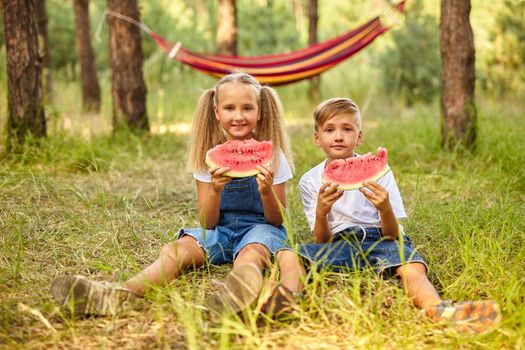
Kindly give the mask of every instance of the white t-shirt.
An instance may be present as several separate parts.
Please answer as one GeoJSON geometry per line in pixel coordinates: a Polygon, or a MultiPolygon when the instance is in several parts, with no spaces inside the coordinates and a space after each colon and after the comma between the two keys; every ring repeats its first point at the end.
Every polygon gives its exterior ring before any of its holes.
{"type": "MultiPolygon", "coordinates": [[[[371,202],[358,190],[344,191],[343,196],[336,201],[327,217],[330,230],[334,234],[352,226],[375,227],[380,227],[381,225],[379,214],[377,210],[371,202]]],[[[316,214],[316,209],[319,189],[322,185],[322,174],[325,169],[326,160],[321,163],[307,172],[301,177],[299,185],[304,209],[309,225],[312,231],[314,230],[316,214]]],[[[407,217],[406,216],[401,196],[394,177],[392,171],[389,172],[376,182],[388,191],[389,197],[394,214],[398,219],[407,217]]]]}
{"type": "MultiPolygon", "coordinates": [[[[291,169],[287,160],[282,151],[280,151],[280,155],[279,166],[277,170],[274,170],[274,179],[273,184],[276,185],[285,182],[293,177],[291,169]]],[[[198,180],[202,182],[209,183],[211,182],[211,174],[207,171],[202,171],[198,172],[194,172],[193,175],[194,179],[198,180]]]]}

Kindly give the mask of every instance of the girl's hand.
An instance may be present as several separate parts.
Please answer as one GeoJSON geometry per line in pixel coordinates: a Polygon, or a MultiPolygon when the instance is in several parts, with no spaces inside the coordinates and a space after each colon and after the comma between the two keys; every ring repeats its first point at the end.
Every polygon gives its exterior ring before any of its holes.
{"type": "Polygon", "coordinates": [[[316,210],[316,215],[324,217],[330,212],[333,205],[339,198],[341,198],[345,191],[338,190],[338,184],[333,184],[329,183],[324,183],[321,187],[319,191],[316,210]]]}
{"type": "Polygon", "coordinates": [[[231,169],[229,167],[219,168],[214,167],[209,169],[209,173],[212,175],[211,187],[214,192],[218,193],[222,192],[226,184],[230,182],[231,181],[231,177],[226,176],[222,175],[229,170],[231,169]]]}
{"type": "Polygon", "coordinates": [[[385,188],[384,188],[375,181],[369,181],[363,183],[364,187],[360,188],[359,190],[376,208],[380,213],[385,213],[390,210],[392,210],[391,205],[389,199],[388,193],[385,188]]]}
{"type": "Polygon", "coordinates": [[[268,165],[264,165],[260,166],[256,166],[260,173],[256,175],[256,180],[258,184],[258,190],[261,195],[266,195],[270,194],[273,186],[274,177],[274,173],[272,168],[268,165]]]}

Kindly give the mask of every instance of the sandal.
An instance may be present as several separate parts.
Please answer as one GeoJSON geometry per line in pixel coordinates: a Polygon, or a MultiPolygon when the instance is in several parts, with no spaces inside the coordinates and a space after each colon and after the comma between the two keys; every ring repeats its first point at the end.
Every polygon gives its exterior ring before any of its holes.
{"type": "Polygon", "coordinates": [[[424,310],[421,312],[439,324],[447,324],[457,331],[467,333],[483,333],[493,326],[500,322],[502,318],[500,307],[495,301],[475,301],[459,302],[443,301],[435,306],[424,310]]]}

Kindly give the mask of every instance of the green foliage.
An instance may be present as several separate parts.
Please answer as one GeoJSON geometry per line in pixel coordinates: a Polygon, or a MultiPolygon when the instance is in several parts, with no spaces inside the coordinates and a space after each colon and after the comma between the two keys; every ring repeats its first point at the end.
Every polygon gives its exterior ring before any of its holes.
{"type": "MultiPolygon", "coordinates": [[[[181,1],[164,0],[160,1],[141,2],[141,20],[153,30],[174,44],[179,40],[186,48],[199,52],[211,52],[215,51],[216,4],[214,0],[208,0],[199,2],[195,1],[181,1]]],[[[143,33],[143,46],[144,56],[146,59],[159,51],[158,46],[147,34],[143,33]]]]}
{"type": "MultiPolygon", "coordinates": [[[[342,34],[363,24],[379,14],[383,5],[378,2],[367,0],[355,0],[351,1],[318,1],[318,12],[319,16],[318,25],[318,36],[320,41],[328,39],[342,34]]],[[[308,31],[308,19],[306,16],[305,21],[305,31],[308,31]]],[[[305,10],[307,10],[307,1],[304,1],[305,5],[305,10]]],[[[304,37],[306,41],[307,36],[304,37]]]]}
{"type": "MultiPolygon", "coordinates": [[[[189,48],[198,51],[214,51],[214,35],[211,30],[215,21],[215,10],[214,1],[209,0],[204,2],[202,8],[191,2],[162,0],[164,1],[139,2],[141,21],[172,42],[181,41],[189,48]]],[[[75,31],[74,12],[72,3],[59,0],[48,0],[46,4],[49,18],[48,29],[50,40],[52,64],[53,68],[66,71],[66,77],[70,79],[76,79],[75,70],[77,58],[75,47],[75,31]]],[[[102,2],[91,1],[89,8],[91,31],[91,39],[94,50],[98,69],[105,70],[110,68],[108,41],[109,32],[107,18],[104,14],[106,3],[102,2]]],[[[160,52],[157,45],[146,33],[141,32],[144,59],[160,52]]]]}
{"type": "MultiPolygon", "coordinates": [[[[439,1],[435,0],[424,1],[407,1],[406,20],[391,32],[382,36],[357,56],[366,56],[359,60],[353,57],[349,66],[336,66],[334,75],[338,85],[333,89],[333,82],[326,90],[346,90],[344,81],[356,78],[365,82],[375,81],[376,76],[383,81],[381,89],[385,92],[403,96],[409,103],[432,100],[439,91],[439,41],[438,37],[439,1]],[[347,68],[360,72],[347,76],[347,68]],[[381,75],[373,71],[380,69],[381,75]],[[372,75],[372,79],[362,78],[372,75]]],[[[481,86],[491,92],[507,95],[524,87],[525,38],[524,2],[509,0],[498,2],[482,0],[472,4],[471,21],[473,25],[476,43],[477,73],[481,86]]],[[[308,22],[306,1],[256,0],[237,0],[239,53],[243,55],[254,55],[286,52],[306,46],[308,22]]],[[[198,52],[214,52],[216,47],[216,1],[159,0],[139,2],[142,21],[171,42],[181,41],[185,47],[198,52]]],[[[46,0],[53,72],[55,78],[73,80],[78,79],[75,45],[74,11],[72,3],[59,0],[46,0]]],[[[319,40],[325,40],[353,28],[381,12],[386,3],[367,0],[358,0],[350,2],[319,2],[319,40]]],[[[106,2],[90,1],[90,11],[92,42],[100,75],[109,74],[108,29],[107,19],[102,17],[106,2]]],[[[173,75],[188,74],[186,68],[176,68],[179,64],[159,57],[165,56],[147,34],[143,33],[143,49],[145,61],[150,61],[156,83],[164,84],[173,75]]],[[[3,25],[0,29],[0,44],[2,40],[3,25]]]]}
{"type": "Polygon", "coordinates": [[[254,0],[237,1],[238,17],[238,28],[239,54],[247,56],[286,52],[299,48],[301,44],[295,24],[292,5],[291,2],[275,1],[267,1],[263,2],[254,0]]]}
{"type": "Polygon", "coordinates": [[[491,41],[493,46],[486,56],[486,70],[480,72],[483,85],[488,91],[500,95],[508,94],[512,92],[517,93],[525,91],[525,1],[504,0],[503,7],[497,14],[496,19],[496,24],[490,32],[491,41]]]}
{"type": "Polygon", "coordinates": [[[387,91],[404,97],[409,105],[418,101],[429,102],[439,93],[440,81],[439,30],[439,26],[435,18],[423,12],[422,0],[409,1],[406,11],[405,21],[401,27],[392,32],[393,43],[379,58],[379,64],[382,68],[383,72],[382,76],[384,87],[387,91]]]}
{"type": "Polygon", "coordinates": [[[74,68],[77,60],[75,37],[75,30],[74,13],[72,1],[52,0],[46,0],[46,8],[48,19],[48,29],[51,63],[52,69],[62,69],[66,70],[69,79],[77,79],[74,68]]]}

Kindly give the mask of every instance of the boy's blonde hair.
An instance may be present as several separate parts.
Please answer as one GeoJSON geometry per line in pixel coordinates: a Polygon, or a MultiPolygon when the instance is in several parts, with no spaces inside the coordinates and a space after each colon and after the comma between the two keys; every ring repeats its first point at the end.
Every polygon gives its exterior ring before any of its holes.
{"type": "Polygon", "coordinates": [[[361,129],[361,117],[359,109],[357,105],[351,99],[347,98],[331,98],[320,103],[316,108],[313,113],[316,131],[329,120],[334,117],[343,114],[349,115],[354,117],[355,122],[358,128],[361,129]]]}
{"type": "Polygon", "coordinates": [[[248,74],[240,72],[236,72],[225,76],[217,82],[214,88],[206,90],[201,96],[194,113],[194,119],[192,129],[192,136],[189,146],[189,157],[187,163],[187,170],[194,172],[206,170],[205,157],[208,150],[226,141],[226,137],[215,117],[214,107],[218,105],[219,91],[222,85],[235,82],[247,85],[254,90],[260,114],[260,119],[257,124],[254,137],[259,141],[268,140],[273,142],[272,168],[276,170],[279,165],[280,150],[282,150],[292,170],[293,170],[293,162],[285,130],[282,105],[275,90],[267,86],[262,86],[255,78],[248,74]]]}

